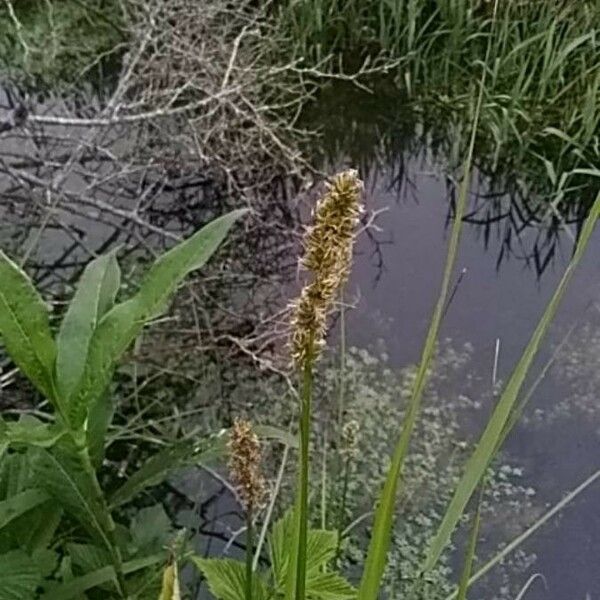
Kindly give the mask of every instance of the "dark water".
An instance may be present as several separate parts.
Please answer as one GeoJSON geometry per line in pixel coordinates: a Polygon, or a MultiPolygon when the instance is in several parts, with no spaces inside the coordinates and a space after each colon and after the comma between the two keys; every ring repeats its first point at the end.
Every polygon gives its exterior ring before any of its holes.
{"type": "MultiPolygon", "coordinates": [[[[362,236],[350,290],[360,300],[348,316],[348,335],[352,345],[369,346],[383,339],[392,363],[399,366],[418,361],[430,318],[438,294],[448,238],[449,193],[442,166],[409,159],[406,163],[412,186],[408,196],[394,188],[389,167],[374,168],[367,184],[367,210],[388,209],[376,219],[381,231],[374,234],[375,240],[362,236]]],[[[440,337],[450,337],[457,346],[467,342],[473,345],[473,371],[485,381],[491,382],[496,346],[499,342],[498,379],[506,379],[525,346],[570,257],[574,242],[566,230],[557,236],[555,255],[540,275],[534,261],[523,259],[539,235],[539,228],[524,229],[515,254],[498,262],[504,239],[501,221],[496,231],[493,227],[486,242],[481,225],[465,224],[456,269],[463,274],[444,321],[440,337]]],[[[600,482],[596,483],[524,545],[524,549],[537,555],[539,559],[523,577],[523,585],[531,573],[541,573],[546,580],[547,590],[540,579],[525,596],[531,600],[558,600],[596,598],[600,590],[600,510],[600,482]]],[[[524,468],[524,481],[538,490],[537,502],[549,506],[600,467],[600,422],[576,412],[551,425],[516,428],[505,445],[511,457],[524,468]]],[[[600,323],[596,306],[600,293],[600,230],[597,230],[569,289],[534,369],[535,374],[571,324],[578,322],[600,323]]],[[[525,416],[548,411],[566,396],[552,370],[536,393],[525,416]]],[[[479,201],[472,196],[472,207],[479,201]]]]}

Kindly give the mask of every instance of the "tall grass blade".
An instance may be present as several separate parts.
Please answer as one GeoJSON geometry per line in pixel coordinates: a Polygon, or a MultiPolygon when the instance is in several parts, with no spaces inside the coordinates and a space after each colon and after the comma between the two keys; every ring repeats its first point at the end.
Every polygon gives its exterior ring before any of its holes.
{"type": "MultiPolygon", "coordinates": [[[[469,585],[472,585],[505,559],[511,553],[516,549],[535,533],[544,525],[593,484],[600,479],[600,469],[599,469],[586,478],[582,483],[570,492],[522,533],[514,539],[499,552],[488,561],[469,578],[469,585]]],[[[453,600],[457,599],[458,589],[445,598],[445,600],[453,600]]]]}
{"type": "Polygon", "coordinates": [[[496,452],[501,438],[517,401],[520,391],[527,374],[578,264],[585,252],[600,213],[600,195],[599,193],[582,228],[580,238],[573,256],[561,280],[543,314],[522,356],[514,370],[486,427],[477,446],[468,462],[462,477],[435,537],[432,542],[422,569],[423,573],[430,571],[436,564],[443,550],[446,546],[472,494],[496,452]]]}
{"type": "Polygon", "coordinates": [[[457,596],[458,600],[466,600],[468,590],[470,586],[470,580],[475,554],[481,519],[481,510],[483,502],[483,497],[484,487],[482,484],[477,503],[476,511],[474,516],[471,530],[465,555],[463,570],[461,574],[457,596]]]}
{"type": "Polygon", "coordinates": [[[464,167],[464,174],[457,203],[440,294],[435,309],[426,340],[400,437],[394,451],[390,467],[375,514],[374,524],[358,596],[359,600],[375,600],[378,596],[381,578],[383,574],[392,533],[395,502],[400,478],[414,427],[420,408],[423,394],[435,349],[436,340],[441,323],[457,253],[463,216],[468,193],[472,152],[472,147],[464,167]]]}

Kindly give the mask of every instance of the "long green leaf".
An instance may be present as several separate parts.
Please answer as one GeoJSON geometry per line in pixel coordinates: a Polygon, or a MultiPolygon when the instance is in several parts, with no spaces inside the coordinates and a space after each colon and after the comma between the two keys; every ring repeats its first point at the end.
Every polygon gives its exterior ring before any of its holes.
{"type": "Polygon", "coordinates": [[[459,244],[462,219],[465,209],[469,186],[471,156],[470,152],[466,165],[456,209],[440,293],[430,325],[403,425],[400,437],[394,450],[391,463],[375,514],[374,524],[358,596],[359,600],[376,600],[385,566],[387,554],[391,540],[393,526],[394,510],[398,487],[415,423],[419,413],[423,394],[434,353],[437,338],[442,319],[459,244]]]}
{"type": "Polygon", "coordinates": [[[64,403],[67,404],[70,397],[83,373],[93,332],[100,320],[113,306],[120,284],[120,271],[114,251],[97,258],[88,264],[79,281],[76,292],[61,325],[57,340],[56,373],[58,390],[64,403]]]}
{"type": "Polygon", "coordinates": [[[136,472],[131,475],[120,488],[116,490],[110,499],[110,508],[116,508],[128,502],[145,489],[162,483],[174,471],[183,467],[204,462],[217,456],[222,453],[224,446],[221,440],[210,439],[204,444],[188,440],[177,443],[160,451],[153,456],[136,472]]]}
{"type": "MultiPolygon", "coordinates": [[[[576,498],[593,484],[600,479],[600,469],[593,473],[539,518],[530,526],[490,559],[469,578],[469,585],[472,585],[505,559],[510,554],[520,546],[550,520],[557,515],[576,498]]],[[[445,600],[455,600],[459,591],[457,589],[445,598],[445,600]]]]}
{"type": "Polygon", "coordinates": [[[478,498],[476,510],[474,516],[471,530],[465,554],[463,569],[459,583],[458,594],[458,600],[466,600],[468,591],[470,584],[470,579],[475,556],[476,546],[480,528],[481,516],[481,510],[483,502],[483,498],[484,486],[482,485],[478,498]]]}
{"type": "Polygon", "coordinates": [[[7,447],[14,445],[28,445],[48,448],[54,445],[66,432],[63,427],[55,424],[50,425],[43,423],[36,419],[27,415],[23,415],[18,422],[4,422],[0,417],[0,444],[6,444],[7,447]]]}
{"type": "Polygon", "coordinates": [[[110,514],[92,474],[83,467],[74,444],[64,438],[50,450],[36,449],[35,459],[33,463],[33,470],[37,485],[43,489],[52,497],[104,546],[110,551],[115,551],[110,537],[114,527],[110,514]]]}
{"type": "Polygon", "coordinates": [[[53,386],[53,371],[56,352],[54,342],[50,331],[48,309],[25,272],[21,269],[0,250],[0,335],[7,351],[15,363],[45,397],[53,401],[55,400],[53,386]]]}
{"type": "Polygon", "coordinates": [[[116,574],[113,566],[107,566],[74,579],[58,586],[42,596],[42,600],[68,600],[72,598],[81,598],[83,593],[90,589],[104,584],[108,582],[114,582],[117,586],[116,574]]]}
{"type": "Polygon", "coordinates": [[[89,407],[102,397],[111,379],[114,367],[117,361],[137,336],[147,321],[155,317],[163,310],[180,283],[188,273],[203,266],[223,240],[237,219],[248,211],[242,209],[230,213],[211,222],[191,237],[166,253],[156,261],[146,276],[137,294],[127,301],[114,307],[102,318],[91,339],[88,357],[82,378],[69,403],[68,410],[68,419],[72,426],[79,427],[85,420],[89,407]]]}
{"type": "Polygon", "coordinates": [[[24,491],[1,502],[0,503],[0,530],[10,522],[46,502],[49,498],[48,494],[42,490],[38,489],[32,489],[24,491]]]}
{"type": "MultiPolygon", "coordinates": [[[[115,569],[111,566],[105,566],[92,572],[56,587],[43,596],[41,600],[67,600],[80,597],[82,593],[91,589],[102,586],[108,583],[116,583],[116,578],[115,569]]],[[[123,564],[123,573],[130,574],[161,562],[165,559],[164,555],[159,555],[130,561],[123,564]]]]}
{"type": "Polygon", "coordinates": [[[521,388],[542,341],[556,312],[576,268],[585,252],[600,213],[600,195],[599,193],[582,228],[580,238],[573,256],[518,363],[504,389],[496,407],[477,445],[466,466],[465,470],[436,535],[433,540],[423,567],[423,573],[430,571],[435,565],[448,542],[472,494],[498,448],[498,444],[518,398],[521,388]]]}
{"type": "Polygon", "coordinates": [[[86,426],[87,448],[92,462],[95,468],[99,468],[102,464],[105,453],[106,436],[111,423],[113,419],[116,406],[114,400],[107,390],[104,395],[96,400],[94,404],[90,406],[86,426]]]}

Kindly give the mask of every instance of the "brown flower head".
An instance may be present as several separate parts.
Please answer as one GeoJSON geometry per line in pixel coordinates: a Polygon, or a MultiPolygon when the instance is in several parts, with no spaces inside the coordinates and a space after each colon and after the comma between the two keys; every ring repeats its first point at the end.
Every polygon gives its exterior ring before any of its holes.
{"type": "Polygon", "coordinates": [[[265,482],[260,468],[261,458],[260,444],[257,436],[254,432],[250,422],[242,419],[236,419],[230,433],[228,445],[230,454],[229,465],[230,473],[244,507],[246,511],[250,512],[259,507],[263,500],[265,493],[265,482]]]}
{"type": "Polygon", "coordinates": [[[348,279],[352,261],[352,254],[356,231],[362,209],[361,200],[362,183],[355,170],[349,170],[340,173],[334,177],[325,194],[316,205],[313,216],[313,224],[308,228],[304,238],[304,255],[300,262],[302,266],[312,272],[314,278],[303,289],[298,300],[295,302],[292,323],[291,349],[293,360],[298,368],[304,367],[309,356],[312,361],[317,358],[324,343],[327,317],[334,303],[336,294],[348,279]]]}

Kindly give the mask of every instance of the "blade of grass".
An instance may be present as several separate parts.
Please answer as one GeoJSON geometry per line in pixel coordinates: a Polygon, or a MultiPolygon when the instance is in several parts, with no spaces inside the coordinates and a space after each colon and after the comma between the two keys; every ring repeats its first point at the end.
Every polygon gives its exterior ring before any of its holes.
{"type": "Polygon", "coordinates": [[[435,349],[436,342],[441,322],[459,244],[461,226],[468,193],[473,146],[471,146],[465,166],[465,170],[457,203],[440,294],[436,305],[423,350],[410,401],[408,405],[400,437],[394,450],[391,463],[375,514],[374,524],[358,596],[359,600],[373,600],[377,598],[381,578],[385,569],[386,557],[391,539],[395,503],[400,478],[416,420],[419,413],[423,394],[435,349]]]}
{"type": "Polygon", "coordinates": [[[599,193],[585,222],[574,254],[540,320],[529,342],[512,374],[484,431],[476,448],[470,458],[437,533],[432,542],[422,569],[422,574],[429,572],[436,564],[443,550],[446,546],[473,492],[499,447],[506,426],[509,421],[527,374],[561,301],[576,268],[585,252],[600,213],[600,193],[599,193]]]}
{"type": "Polygon", "coordinates": [[[466,600],[468,590],[470,586],[470,581],[473,563],[474,562],[476,546],[480,528],[481,516],[481,511],[485,486],[483,483],[480,487],[480,491],[477,503],[476,511],[473,517],[472,527],[465,555],[464,565],[459,584],[457,600],[466,600]]]}
{"type": "Polygon", "coordinates": [[[400,436],[393,453],[391,463],[375,514],[373,529],[358,594],[358,600],[376,600],[385,567],[387,554],[391,540],[395,504],[400,479],[415,423],[419,413],[423,394],[435,350],[435,346],[443,316],[459,244],[461,228],[469,190],[471,169],[476,135],[481,109],[486,71],[484,70],[479,91],[469,146],[456,206],[454,219],[443,276],[441,288],[429,328],[400,436]]]}
{"type": "MultiPolygon", "coordinates": [[[[600,479],[600,469],[593,473],[537,520],[521,534],[515,538],[506,546],[501,551],[496,554],[471,576],[469,580],[469,585],[473,585],[477,581],[485,575],[494,567],[503,561],[507,556],[521,545],[551,519],[595,482],[600,479]]],[[[457,598],[458,590],[456,590],[444,599],[446,600],[454,600],[457,598]]]]}

